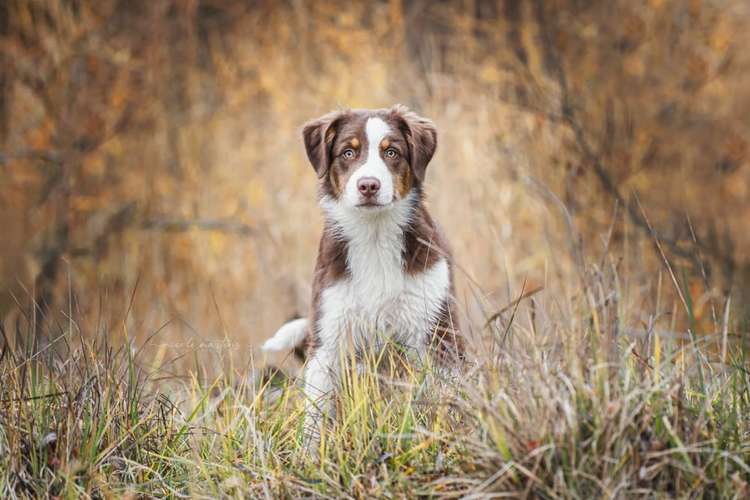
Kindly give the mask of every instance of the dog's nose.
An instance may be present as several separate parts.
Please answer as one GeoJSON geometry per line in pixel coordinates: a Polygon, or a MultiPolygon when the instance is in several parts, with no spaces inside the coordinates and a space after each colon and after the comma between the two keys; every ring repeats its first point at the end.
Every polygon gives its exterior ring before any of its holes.
{"type": "Polygon", "coordinates": [[[380,181],[373,177],[364,177],[358,180],[357,185],[359,191],[362,196],[367,197],[372,197],[376,195],[380,188],[380,181]]]}

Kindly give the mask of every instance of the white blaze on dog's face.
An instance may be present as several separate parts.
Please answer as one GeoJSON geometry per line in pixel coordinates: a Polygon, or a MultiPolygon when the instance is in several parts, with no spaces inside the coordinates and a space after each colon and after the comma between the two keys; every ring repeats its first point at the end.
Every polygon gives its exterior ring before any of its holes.
{"type": "Polygon", "coordinates": [[[394,201],[394,176],[398,173],[386,165],[385,158],[386,154],[391,159],[399,152],[391,146],[386,138],[392,130],[380,117],[369,117],[365,126],[365,135],[367,147],[367,151],[362,151],[363,163],[355,167],[346,184],[343,191],[342,201],[351,207],[386,207],[394,201]],[[373,188],[377,189],[371,194],[373,188]]]}
{"type": "Polygon", "coordinates": [[[426,167],[435,150],[436,142],[435,126],[428,120],[420,117],[401,106],[382,110],[351,110],[335,112],[307,124],[303,131],[307,154],[321,181],[321,192],[326,203],[332,202],[341,208],[359,211],[383,211],[421,187],[426,167]]]}

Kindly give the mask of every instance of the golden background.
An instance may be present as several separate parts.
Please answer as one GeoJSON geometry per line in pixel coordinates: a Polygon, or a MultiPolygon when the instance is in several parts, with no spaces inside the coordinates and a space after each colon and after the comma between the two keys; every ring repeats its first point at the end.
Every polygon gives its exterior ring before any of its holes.
{"type": "Polygon", "coordinates": [[[459,294],[469,329],[481,329],[482,319],[518,296],[522,288],[548,287],[546,300],[554,301],[554,293],[575,294],[581,258],[596,260],[626,277],[623,295],[638,298],[644,288],[658,287],[664,262],[654,247],[655,234],[684,286],[694,293],[697,320],[714,313],[726,296],[736,294],[734,311],[744,311],[750,275],[750,158],[747,151],[750,138],[750,5],[745,0],[485,1],[274,2],[225,0],[101,1],[94,2],[9,0],[0,5],[0,319],[8,332],[55,333],[71,317],[84,334],[143,339],[158,330],[153,346],[161,358],[194,350],[247,363],[251,351],[289,317],[307,312],[311,274],[322,220],[316,204],[316,178],[305,157],[299,132],[303,122],[339,107],[385,107],[400,102],[435,121],[439,131],[438,151],[427,172],[428,205],[449,234],[458,267],[459,294]]]}

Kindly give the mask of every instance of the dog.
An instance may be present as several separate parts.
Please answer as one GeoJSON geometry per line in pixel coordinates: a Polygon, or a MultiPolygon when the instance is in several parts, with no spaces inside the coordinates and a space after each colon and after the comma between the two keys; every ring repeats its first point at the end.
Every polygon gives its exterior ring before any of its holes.
{"type": "Polygon", "coordinates": [[[332,112],[304,125],[302,133],[307,156],[319,179],[319,200],[325,219],[314,274],[310,316],[285,323],[262,347],[264,352],[284,351],[304,346],[307,359],[304,375],[304,389],[307,400],[305,428],[308,435],[319,436],[318,422],[332,411],[331,397],[336,387],[342,348],[353,348],[355,352],[380,348],[386,340],[406,347],[415,363],[423,363],[429,355],[440,366],[455,366],[464,356],[464,345],[458,327],[451,256],[445,236],[426,208],[423,193],[426,169],[437,148],[437,130],[433,123],[400,105],[387,109],[351,109],[332,112]]]}

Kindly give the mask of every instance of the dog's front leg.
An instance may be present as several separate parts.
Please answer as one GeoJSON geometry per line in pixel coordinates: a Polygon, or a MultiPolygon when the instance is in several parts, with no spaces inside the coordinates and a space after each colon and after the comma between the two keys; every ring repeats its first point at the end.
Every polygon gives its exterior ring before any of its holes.
{"type": "Polygon", "coordinates": [[[326,419],[332,416],[334,407],[333,400],[335,385],[338,374],[338,357],[334,349],[328,346],[320,346],[308,362],[305,372],[305,385],[306,411],[304,427],[305,446],[311,454],[317,455],[320,438],[326,419]]]}

